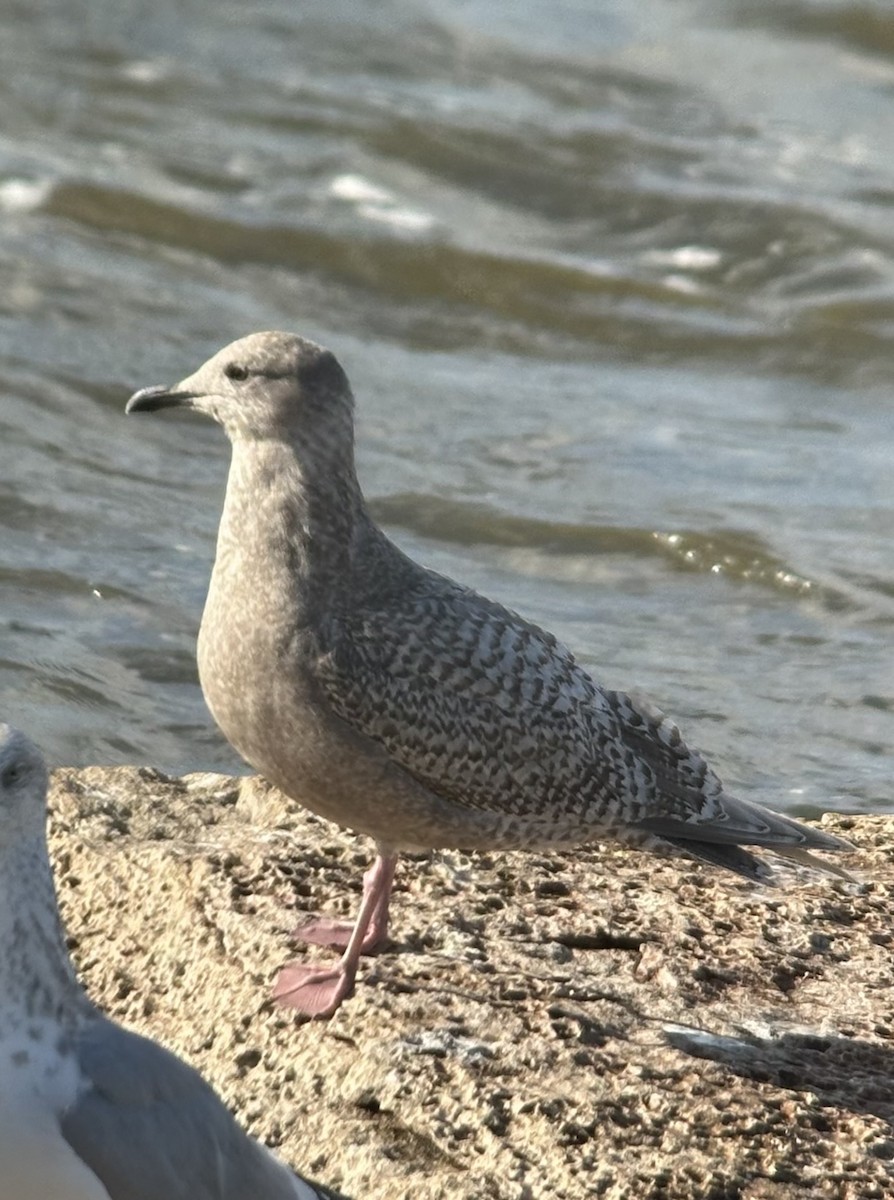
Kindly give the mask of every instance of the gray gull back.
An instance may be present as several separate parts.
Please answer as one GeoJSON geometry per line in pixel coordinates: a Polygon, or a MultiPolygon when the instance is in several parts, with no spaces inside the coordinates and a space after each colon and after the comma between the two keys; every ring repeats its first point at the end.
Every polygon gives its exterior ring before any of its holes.
{"type": "Polygon", "coordinates": [[[46,844],[47,771],[38,749],[22,733],[0,723],[0,1194],[7,1200],[247,1200],[324,1200],[335,1195],[298,1177],[241,1128],[216,1094],[195,1070],[162,1047],[107,1020],[81,991],[66,947],[46,844]]]}

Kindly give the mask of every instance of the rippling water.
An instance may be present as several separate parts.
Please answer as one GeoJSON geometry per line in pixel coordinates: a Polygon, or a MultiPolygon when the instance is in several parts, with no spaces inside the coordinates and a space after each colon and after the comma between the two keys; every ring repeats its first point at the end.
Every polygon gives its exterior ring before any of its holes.
{"type": "Polygon", "coordinates": [[[291,328],[330,345],[350,373],[358,399],[360,473],[380,519],[410,553],[491,593],[556,630],[606,684],[641,689],[674,714],[737,790],[781,807],[891,808],[894,734],[894,367],[894,17],[888,4],[769,0],[614,3],[456,0],[355,3],[25,0],[6,6],[0,60],[0,710],[35,734],[56,762],[146,761],[175,770],[238,766],[204,712],[193,659],[229,453],[220,431],[189,419],[124,420],[123,402],[134,387],[179,379],[226,341],[258,328],[291,328]]]}

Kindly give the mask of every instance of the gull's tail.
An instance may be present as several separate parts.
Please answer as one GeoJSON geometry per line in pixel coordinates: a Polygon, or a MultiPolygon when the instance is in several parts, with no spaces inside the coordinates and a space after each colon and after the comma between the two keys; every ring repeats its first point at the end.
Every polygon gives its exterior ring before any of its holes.
{"type": "Polygon", "coordinates": [[[805,825],[791,818],[770,811],[759,805],[721,793],[701,812],[685,819],[668,816],[647,818],[637,823],[638,827],[657,835],[664,841],[696,858],[730,870],[747,878],[765,881],[773,877],[772,867],[743,847],[757,847],[816,871],[834,876],[850,882],[858,882],[844,867],[813,855],[811,850],[839,853],[854,850],[852,844],[834,835],[805,825]]]}

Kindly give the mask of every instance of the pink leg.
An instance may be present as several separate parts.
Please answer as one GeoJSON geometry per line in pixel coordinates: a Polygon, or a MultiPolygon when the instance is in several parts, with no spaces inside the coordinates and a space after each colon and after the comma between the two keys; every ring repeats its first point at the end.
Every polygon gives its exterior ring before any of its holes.
{"type": "Polygon", "coordinates": [[[298,963],[287,963],[280,972],[273,990],[273,998],[283,1005],[292,1007],[312,1017],[329,1017],[352,991],[360,956],[367,944],[372,944],[381,939],[387,926],[388,908],[397,855],[380,847],[376,860],[364,879],[364,893],[359,913],[341,959],[332,968],[298,963]],[[379,932],[375,933],[377,920],[379,932]]]}
{"type": "MultiPolygon", "coordinates": [[[[297,927],[291,935],[297,940],[342,950],[347,948],[355,925],[348,921],[340,921],[324,917],[316,917],[297,927]]],[[[361,946],[361,954],[370,954],[384,941],[387,935],[391,888],[390,881],[385,889],[378,885],[378,899],[370,918],[368,927],[361,946]]],[[[363,881],[363,902],[371,891],[377,887],[377,877],[382,857],[381,855],[365,874],[363,881]]]]}

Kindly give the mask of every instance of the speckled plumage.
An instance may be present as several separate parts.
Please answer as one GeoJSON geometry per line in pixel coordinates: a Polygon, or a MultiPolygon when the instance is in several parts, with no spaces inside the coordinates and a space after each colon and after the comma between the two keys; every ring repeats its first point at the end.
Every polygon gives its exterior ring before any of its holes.
{"type": "Polygon", "coordinates": [[[227,1200],[326,1200],[327,1193],[296,1177],[259,1144],[247,1136],[209,1086],[193,1069],[159,1046],[108,1021],[82,992],[70,961],[59,916],[45,836],[47,772],[37,748],[19,732],[0,723],[0,1195],[6,1200],[227,1200]]]}
{"type": "Polygon", "coordinates": [[[341,717],[379,743],[417,780],[459,806],[500,814],[504,840],[523,848],[567,844],[618,832],[671,802],[671,788],[680,808],[689,796],[703,803],[707,788],[720,788],[708,775],[706,764],[688,751],[672,725],[632,704],[628,697],[600,689],[560,642],[503,607],[430,572],[419,570],[413,587],[382,610],[361,608],[345,615],[331,635],[331,648],[319,664],[329,702],[341,717]],[[666,778],[665,790],[659,790],[659,772],[666,778]]]}
{"type": "Polygon", "coordinates": [[[675,725],[646,704],[600,687],[553,636],[496,603],[415,563],[394,546],[370,518],[357,483],[353,455],[352,397],[347,379],[331,353],[291,334],[263,332],[229,345],[175,389],[147,388],[132,397],[127,411],[182,405],[204,411],[223,425],[233,444],[233,458],[209,594],[199,638],[199,670],[206,699],[223,732],[248,761],[279,786],[322,815],[377,838],[381,852],[437,847],[527,849],[609,839],[673,854],[682,850],[755,878],[764,868],[740,843],[803,859],[806,849],[843,850],[843,841],[729,796],[703,758],[685,745],[675,725]]]}

